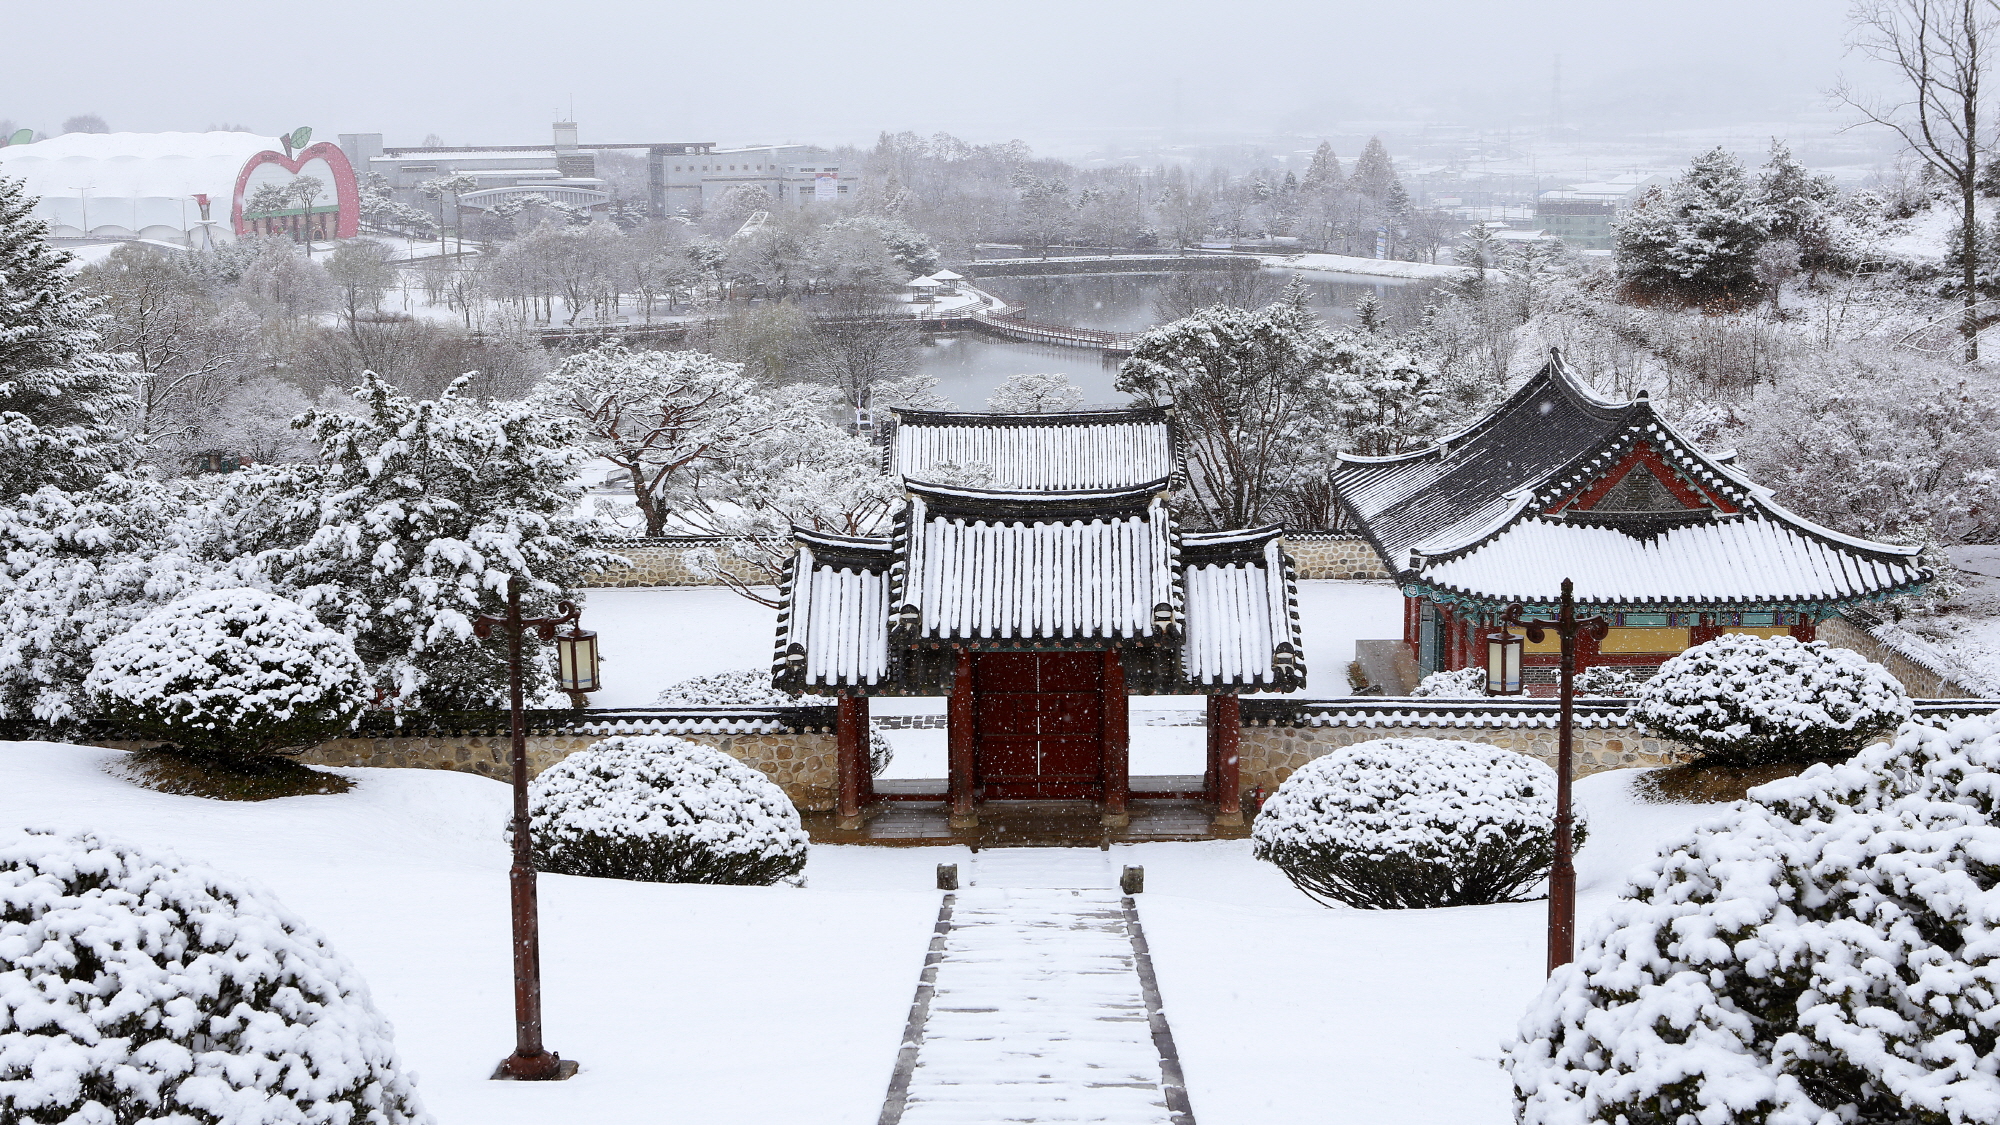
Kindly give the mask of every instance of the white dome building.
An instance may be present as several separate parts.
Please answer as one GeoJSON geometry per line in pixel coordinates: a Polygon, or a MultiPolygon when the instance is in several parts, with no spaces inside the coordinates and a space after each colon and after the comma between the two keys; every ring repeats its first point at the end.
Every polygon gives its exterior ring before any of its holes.
{"type": "Polygon", "coordinates": [[[68,134],[28,144],[0,147],[0,176],[24,181],[28,195],[40,197],[34,213],[50,223],[52,238],[77,242],[146,240],[196,248],[227,240],[253,229],[279,234],[309,222],[315,237],[351,237],[359,214],[354,175],[341,151],[334,144],[313,144],[294,156],[280,151],[284,141],[247,132],[68,134]],[[289,180],[293,175],[314,176],[324,185],[323,195],[309,206],[261,216],[243,214],[243,196],[266,180],[289,180]]]}

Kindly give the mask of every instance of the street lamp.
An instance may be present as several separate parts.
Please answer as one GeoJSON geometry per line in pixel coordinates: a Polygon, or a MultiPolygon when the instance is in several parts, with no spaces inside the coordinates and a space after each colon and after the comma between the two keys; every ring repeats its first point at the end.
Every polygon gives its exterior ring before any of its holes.
{"type": "Polygon", "coordinates": [[[600,688],[597,633],[571,624],[557,630],[554,640],[557,655],[559,688],[570,695],[573,706],[580,708],[586,704],[585,695],[600,688]]]}
{"type": "Polygon", "coordinates": [[[1552,974],[1556,968],[1574,959],[1575,921],[1575,875],[1572,860],[1573,845],[1571,799],[1575,653],[1578,635],[1589,635],[1600,642],[1608,632],[1609,621],[1602,617],[1577,618],[1571,579],[1563,579],[1557,620],[1523,620],[1524,607],[1518,603],[1508,606],[1502,615],[1503,625],[1524,629],[1529,642],[1542,643],[1546,629],[1554,629],[1560,640],[1560,702],[1558,731],[1557,806],[1555,825],[1555,854],[1551,870],[1548,919],[1548,971],[1552,974]]]}
{"type": "Polygon", "coordinates": [[[1504,629],[1495,630],[1487,634],[1487,662],[1486,693],[1491,696],[1523,694],[1524,689],[1522,672],[1524,643],[1523,638],[1504,629]]]}
{"type": "Polygon", "coordinates": [[[584,682],[580,677],[587,673],[590,690],[596,689],[595,634],[575,629],[580,610],[571,602],[560,602],[556,617],[523,618],[520,598],[526,582],[518,576],[509,579],[505,615],[481,615],[474,624],[475,636],[486,639],[497,626],[507,633],[510,688],[510,751],[513,791],[512,843],[513,861],[509,876],[512,922],[517,1044],[514,1053],[500,1063],[492,1078],[518,1080],[561,1080],[576,1074],[579,1065],[545,1049],[543,1042],[536,873],[532,861],[527,791],[528,773],[524,717],[522,645],[525,632],[532,627],[543,640],[556,640],[559,626],[568,626],[569,634],[586,633],[584,637],[571,636],[571,660],[587,647],[591,661],[571,664],[578,677],[565,677],[566,682],[584,682]]]}

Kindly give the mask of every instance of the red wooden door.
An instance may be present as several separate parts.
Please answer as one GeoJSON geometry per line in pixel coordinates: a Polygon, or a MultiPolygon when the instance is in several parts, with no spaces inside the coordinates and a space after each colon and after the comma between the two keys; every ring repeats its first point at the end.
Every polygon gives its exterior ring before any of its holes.
{"type": "Polygon", "coordinates": [[[976,779],[987,799],[1101,799],[1105,708],[1102,653],[984,653],[973,657],[975,757],[976,779]]]}

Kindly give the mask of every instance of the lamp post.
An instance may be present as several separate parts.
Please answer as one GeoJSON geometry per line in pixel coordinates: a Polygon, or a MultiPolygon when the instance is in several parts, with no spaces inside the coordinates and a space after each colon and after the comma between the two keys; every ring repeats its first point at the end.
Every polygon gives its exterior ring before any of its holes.
{"type": "Polygon", "coordinates": [[[1557,809],[1555,821],[1555,854],[1550,875],[1547,951],[1549,973],[1573,960],[1575,935],[1575,876],[1572,860],[1572,759],[1575,658],[1577,637],[1588,634],[1600,642],[1608,631],[1608,620],[1602,617],[1577,618],[1571,579],[1563,579],[1557,620],[1523,620],[1524,607],[1518,603],[1508,606],[1502,615],[1503,625],[1524,629],[1529,642],[1542,643],[1546,630],[1553,629],[1560,639],[1557,809]]]}
{"type": "Polygon", "coordinates": [[[1489,696],[1519,695],[1524,692],[1522,669],[1523,665],[1523,637],[1507,631],[1503,626],[1487,634],[1487,668],[1486,691],[1489,696]]]}
{"type": "MultiPolygon", "coordinates": [[[[526,582],[518,576],[509,579],[506,614],[480,616],[474,624],[475,636],[488,638],[496,626],[507,633],[510,692],[510,753],[513,790],[512,842],[513,860],[509,875],[515,987],[517,1049],[494,1071],[494,1079],[529,1080],[561,1080],[576,1074],[579,1063],[563,1059],[543,1046],[538,911],[535,869],[532,860],[527,791],[528,771],[523,703],[523,638],[530,627],[544,640],[558,640],[558,626],[567,626],[572,646],[579,645],[578,632],[587,635],[590,661],[587,690],[596,690],[595,634],[573,628],[580,615],[574,603],[561,602],[556,617],[523,618],[520,598],[526,582]]],[[[570,665],[564,669],[567,682],[580,682],[567,673],[584,671],[575,661],[579,654],[573,646],[569,651],[570,665]]]]}

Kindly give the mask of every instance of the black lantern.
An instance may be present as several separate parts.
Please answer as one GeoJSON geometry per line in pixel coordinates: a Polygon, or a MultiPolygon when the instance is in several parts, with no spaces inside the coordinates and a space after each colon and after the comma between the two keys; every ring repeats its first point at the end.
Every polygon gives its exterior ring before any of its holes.
{"type": "Polygon", "coordinates": [[[1521,695],[1524,689],[1522,673],[1524,638],[1501,628],[1487,634],[1487,664],[1486,691],[1488,695],[1521,695]]]}
{"type": "Polygon", "coordinates": [[[600,689],[597,632],[569,626],[560,630],[554,640],[557,652],[559,686],[581,706],[583,695],[600,689]]]}

